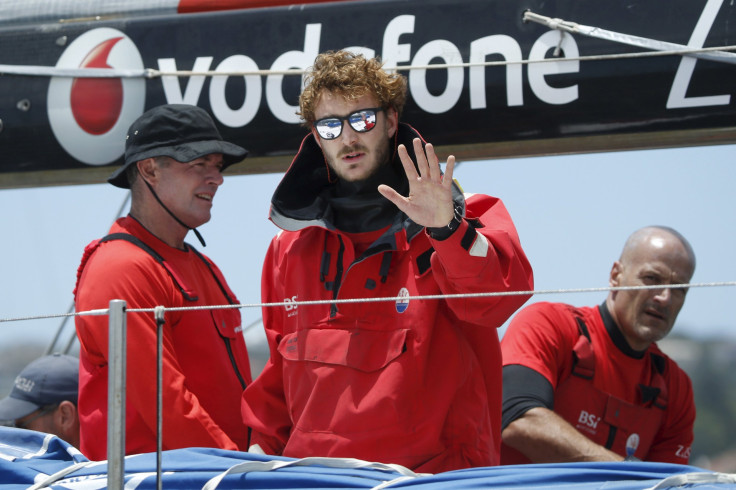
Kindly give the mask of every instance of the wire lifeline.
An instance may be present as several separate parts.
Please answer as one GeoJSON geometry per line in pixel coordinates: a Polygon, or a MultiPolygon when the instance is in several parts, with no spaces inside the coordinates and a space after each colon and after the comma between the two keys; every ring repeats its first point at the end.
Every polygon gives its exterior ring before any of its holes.
{"type": "MultiPolygon", "coordinates": [[[[129,308],[125,309],[127,313],[149,313],[181,311],[212,310],[218,309],[276,307],[291,305],[302,306],[332,304],[361,303],[392,302],[399,300],[430,300],[527,295],[539,295],[618,291],[656,289],[668,289],[718,287],[729,287],[736,286],[736,281],[723,281],[723,282],[689,283],[666,285],[627,286],[609,287],[579,288],[537,290],[525,291],[509,291],[445,294],[408,296],[394,296],[371,298],[359,298],[315,300],[263,303],[250,303],[179,307],[129,308]]],[[[80,312],[61,314],[0,319],[0,323],[19,321],[55,318],[66,316],[82,316],[105,315],[109,314],[109,309],[97,309],[80,312]]]]}
{"type": "MultiPolygon", "coordinates": [[[[387,67],[387,70],[404,71],[441,69],[525,65],[540,63],[549,63],[566,61],[598,61],[668,56],[708,54],[712,52],[734,55],[734,61],[714,60],[725,62],[736,63],[736,53],[731,53],[727,50],[736,50],[736,45],[698,48],[690,48],[683,46],[681,48],[648,52],[608,54],[604,55],[591,55],[566,58],[549,58],[534,60],[515,60],[451,63],[442,63],[427,65],[418,65],[387,67]]],[[[170,71],[161,71],[153,69],[149,69],[152,73],[150,78],[170,76],[177,77],[206,76],[249,76],[256,75],[260,76],[277,75],[303,75],[308,71],[299,69],[283,70],[272,70],[234,71],[188,71],[184,70],[170,71]]]]}
{"type": "MultiPolygon", "coordinates": [[[[513,60],[477,62],[447,63],[442,63],[427,65],[418,65],[387,67],[388,70],[405,71],[462,68],[503,66],[514,65],[526,65],[538,63],[548,63],[566,61],[597,61],[665,56],[692,55],[704,54],[714,52],[720,54],[732,55],[736,61],[736,53],[730,53],[729,50],[736,50],[736,45],[696,48],[690,48],[680,45],[672,44],[672,46],[681,46],[676,49],[663,50],[648,52],[610,54],[604,55],[591,55],[566,58],[549,58],[534,60],[513,60]]],[[[297,75],[303,75],[308,71],[299,69],[281,70],[226,71],[190,71],[186,70],[166,71],[161,71],[153,69],[148,69],[151,73],[151,78],[170,76],[175,77],[208,76],[240,76],[297,75]]],[[[715,60],[727,62],[721,59],[715,60]]],[[[76,69],[80,72],[84,69],[76,69]]]]}
{"type": "MultiPolygon", "coordinates": [[[[295,69],[285,70],[218,71],[191,71],[185,70],[165,71],[149,68],[141,70],[126,70],[91,68],[61,69],[52,67],[33,65],[12,65],[0,64],[0,74],[9,75],[78,78],[140,78],[151,79],[165,77],[223,76],[221,77],[240,76],[301,75],[305,74],[306,70],[295,69]]],[[[391,70],[402,71],[503,66],[514,65],[522,65],[568,61],[598,61],[641,58],[665,56],[700,56],[712,60],[730,63],[736,63],[736,59],[727,61],[719,56],[717,59],[705,56],[709,53],[728,54],[736,56],[736,53],[729,53],[728,51],[736,50],[736,45],[714,47],[673,49],[648,52],[610,54],[604,55],[593,55],[564,58],[548,58],[536,60],[523,60],[451,63],[406,66],[386,67],[391,70]]]]}
{"type": "MultiPolygon", "coordinates": [[[[593,288],[579,288],[521,291],[507,291],[468,293],[405,296],[394,296],[371,298],[360,298],[313,300],[232,305],[177,307],[167,308],[166,311],[182,311],[215,309],[261,307],[300,306],[361,303],[392,302],[399,300],[430,300],[476,298],[507,296],[576,293],[658,289],[669,289],[736,286],[736,281],[718,282],[667,285],[603,287],[593,288]]],[[[130,313],[149,313],[155,310],[150,308],[132,309],[126,310],[130,313]]]]}

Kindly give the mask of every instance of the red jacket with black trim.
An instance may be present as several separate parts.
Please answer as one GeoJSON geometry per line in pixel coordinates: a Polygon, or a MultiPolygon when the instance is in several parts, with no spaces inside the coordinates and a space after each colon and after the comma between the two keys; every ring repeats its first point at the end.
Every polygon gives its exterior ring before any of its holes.
{"type": "MultiPolygon", "coordinates": [[[[529,297],[520,295],[433,300],[403,299],[410,296],[505,291],[527,291],[533,288],[532,272],[507,211],[498,198],[475,194],[465,201],[456,186],[455,203],[464,210],[465,218],[454,234],[442,241],[430,239],[424,230],[395,210],[396,217],[383,233],[366,233],[374,242],[361,244],[362,256],[354,252],[362,235],[337,230],[325,210],[304,205],[296,209],[272,208],[271,219],[284,229],[273,239],[263,265],[262,300],[267,303],[288,302],[284,307],[264,307],[263,316],[271,358],[262,373],[244,393],[242,410],[246,423],[254,429],[253,441],[268,453],[296,457],[318,456],[345,457],[399,464],[418,471],[433,473],[461,468],[499,464],[501,401],[501,360],[497,329],[529,297]],[[390,301],[344,303],[334,304],[331,300],[398,297],[390,301]],[[327,304],[299,305],[294,301],[325,300],[327,304]]],[[[279,195],[291,199],[325,163],[311,134],[306,139],[275,195],[274,203],[284,204],[279,195]]],[[[399,141],[408,142],[417,134],[407,125],[400,125],[399,141]]],[[[311,188],[305,199],[313,198],[319,193],[311,188]]]]}
{"type": "MultiPolygon", "coordinates": [[[[242,331],[240,312],[236,309],[166,312],[163,330],[163,450],[196,446],[246,450],[248,445],[248,431],[240,416],[240,400],[244,386],[251,381],[250,366],[242,331]]],[[[190,246],[184,251],[172,248],[151,234],[132,217],[118,219],[109,233],[126,233],[137,237],[161,256],[175,274],[170,273],[149,254],[138,246],[125,240],[94,241],[87,248],[78,272],[75,302],[76,312],[108,308],[111,299],[125,299],[127,309],[146,309],[158,306],[175,307],[226,304],[237,301],[218,268],[206,257],[197,255],[190,246]],[[186,300],[179,286],[197,299],[186,300]]],[[[126,426],[126,455],[156,451],[156,325],[152,313],[127,313],[126,426]]],[[[81,431],[81,450],[89,459],[106,460],[108,351],[108,316],[77,316],[75,320],[80,346],[79,414],[81,431]]]]}

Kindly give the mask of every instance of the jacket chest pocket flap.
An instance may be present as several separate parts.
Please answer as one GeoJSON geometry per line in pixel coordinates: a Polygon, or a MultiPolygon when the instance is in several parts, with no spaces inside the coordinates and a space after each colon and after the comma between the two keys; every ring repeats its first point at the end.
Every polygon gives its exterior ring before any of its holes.
{"type": "Polygon", "coordinates": [[[364,372],[372,372],[383,368],[388,364],[398,358],[406,349],[408,329],[401,329],[389,331],[374,331],[354,329],[350,330],[340,329],[307,329],[285,335],[277,349],[285,360],[294,361],[305,361],[344,366],[364,372]]]}
{"type": "Polygon", "coordinates": [[[219,332],[222,337],[231,338],[236,338],[236,336],[242,332],[240,313],[235,309],[213,309],[209,310],[212,322],[214,323],[219,332]]]}

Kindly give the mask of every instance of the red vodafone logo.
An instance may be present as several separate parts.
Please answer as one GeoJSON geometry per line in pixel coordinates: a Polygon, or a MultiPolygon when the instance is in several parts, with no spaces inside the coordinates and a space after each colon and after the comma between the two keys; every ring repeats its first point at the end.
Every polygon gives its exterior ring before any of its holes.
{"type": "MultiPolygon", "coordinates": [[[[77,160],[90,165],[103,165],[113,162],[123,154],[126,132],[131,123],[143,113],[145,102],[145,81],[141,78],[86,78],[54,77],[50,81],[48,95],[48,113],[50,125],[57,140],[64,150],[77,160]]],[[[122,70],[143,70],[143,63],[140,54],[133,42],[123,32],[110,28],[100,28],[86,32],[71,43],[58,60],[56,67],[61,69],[80,68],[96,68],[122,70]]]]}
{"type": "MultiPolygon", "coordinates": [[[[97,135],[104,134],[110,131],[119,118],[122,107],[123,98],[122,79],[79,78],[72,81],[71,98],[71,111],[80,128],[89,133],[97,135]]],[[[113,68],[107,61],[114,46],[124,38],[116,37],[107,40],[96,46],[82,61],[80,68],[113,68]]]]}

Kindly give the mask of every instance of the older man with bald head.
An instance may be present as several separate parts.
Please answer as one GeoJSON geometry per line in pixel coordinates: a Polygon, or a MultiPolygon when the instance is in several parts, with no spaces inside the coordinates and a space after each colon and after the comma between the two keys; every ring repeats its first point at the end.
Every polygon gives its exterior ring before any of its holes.
{"type": "Polygon", "coordinates": [[[626,241],[620,257],[612,266],[609,279],[612,288],[603,304],[593,307],[577,307],[560,303],[535,303],[520,311],[511,322],[502,340],[503,364],[503,429],[502,464],[595,461],[641,460],[688,464],[693,435],[695,409],[691,382],[686,373],[655,344],[669,333],[685,300],[687,288],[675,286],[689,283],[695,268],[695,255],[688,241],[677,231],[669,227],[651,226],[636,230],[626,241]]]}

